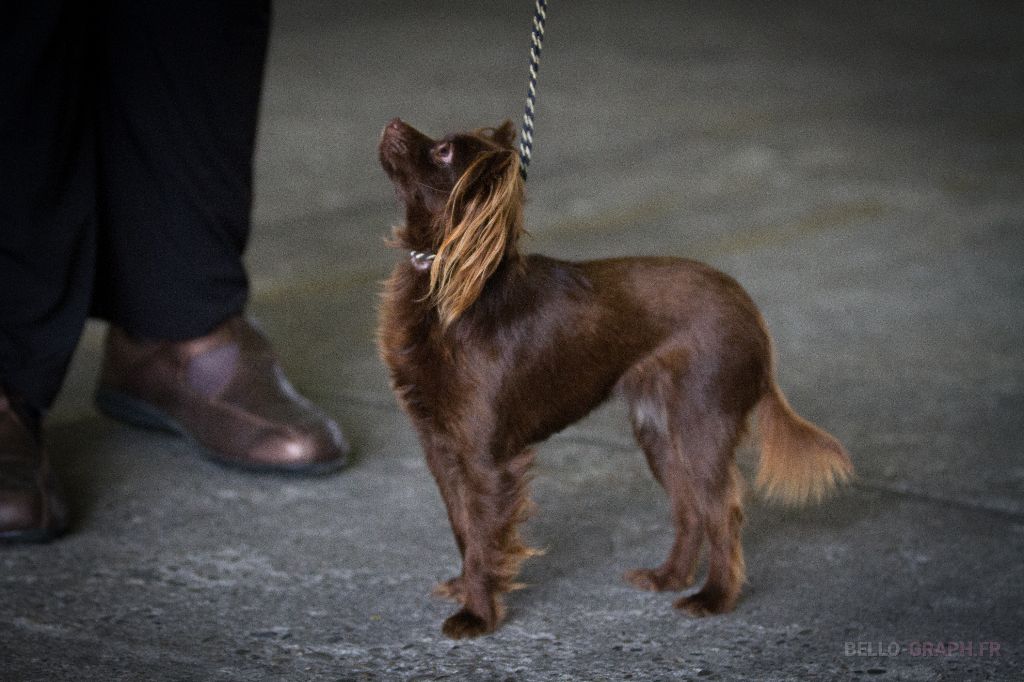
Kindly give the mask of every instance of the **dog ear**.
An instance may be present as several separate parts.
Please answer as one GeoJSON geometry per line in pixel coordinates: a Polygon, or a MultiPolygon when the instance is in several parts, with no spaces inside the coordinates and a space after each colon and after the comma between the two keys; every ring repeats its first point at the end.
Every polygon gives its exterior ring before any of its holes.
{"type": "Polygon", "coordinates": [[[501,125],[494,129],[494,140],[499,144],[508,149],[516,150],[516,131],[513,122],[507,118],[501,125]]]}
{"type": "Polygon", "coordinates": [[[513,122],[507,119],[497,127],[489,128],[482,128],[475,130],[476,134],[484,136],[503,148],[510,150],[517,150],[518,148],[516,141],[516,131],[513,122]]]}
{"type": "Polygon", "coordinates": [[[448,327],[478,298],[486,282],[507,254],[515,248],[522,226],[523,183],[519,170],[519,156],[511,150],[485,152],[479,155],[462,175],[450,194],[443,216],[443,237],[431,267],[429,296],[434,300],[443,327],[448,327]]]}

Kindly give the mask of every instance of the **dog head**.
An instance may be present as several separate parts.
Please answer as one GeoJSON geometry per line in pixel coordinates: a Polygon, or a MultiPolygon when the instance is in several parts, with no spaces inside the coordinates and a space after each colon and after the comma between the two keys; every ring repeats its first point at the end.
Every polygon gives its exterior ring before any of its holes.
{"type": "Polygon", "coordinates": [[[498,127],[454,134],[435,140],[395,118],[384,128],[379,145],[380,163],[393,183],[406,211],[406,226],[399,231],[398,240],[406,247],[435,254],[429,269],[429,297],[436,305],[442,325],[449,326],[478,298],[487,280],[504,260],[516,254],[516,246],[522,227],[523,184],[519,171],[519,158],[514,145],[515,130],[509,120],[498,127]]]}

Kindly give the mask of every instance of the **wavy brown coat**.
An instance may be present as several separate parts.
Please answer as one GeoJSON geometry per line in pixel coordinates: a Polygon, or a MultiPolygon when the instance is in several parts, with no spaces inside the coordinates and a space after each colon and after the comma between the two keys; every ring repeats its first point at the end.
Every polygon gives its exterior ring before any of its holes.
{"type": "Polygon", "coordinates": [[[386,284],[380,315],[379,346],[398,400],[411,419],[446,506],[462,561],[462,572],[434,590],[462,607],[444,622],[443,633],[455,639],[492,632],[504,617],[502,594],[519,586],[515,581],[521,561],[533,554],[516,530],[531,508],[526,490],[533,445],[579,419],[616,392],[627,400],[634,432],[653,473],[670,498],[676,537],[666,561],[656,568],[630,570],[624,578],[636,588],[679,591],[693,584],[702,546],[707,545],[708,567],[703,587],[674,605],[696,615],[726,612],[735,605],[745,576],[739,529],[743,520],[741,482],[733,457],[752,411],[758,413],[761,458],[757,484],[771,497],[793,504],[816,498],[853,471],[840,442],[795,414],[774,381],[770,336],[752,300],[732,278],[698,262],[675,258],[626,258],[573,263],[518,252],[524,198],[511,124],[432,140],[396,118],[385,128],[379,146],[380,159],[405,208],[405,224],[395,230],[394,243],[414,255],[398,264],[386,284]]]}

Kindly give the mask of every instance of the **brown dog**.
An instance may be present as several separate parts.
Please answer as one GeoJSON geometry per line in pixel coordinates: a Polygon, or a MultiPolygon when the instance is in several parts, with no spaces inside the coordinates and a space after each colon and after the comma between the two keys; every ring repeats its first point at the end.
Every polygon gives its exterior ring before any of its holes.
{"type": "Polygon", "coordinates": [[[385,127],[379,147],[380,160],[405,207],[406,225],[395,229],[394,243],[409,252],[385,284],[378,341],[397,397],[417,430],[430,469],[441,491],[463,563],[461,573],[436,589],[463,607],[444,622],[443,634],[459,639],[493,631],[503,619],[502,593],[514,589],[520,562],[535,552],[523,544],[516,527],[530,509],[525,483],[533,445],[586,415],[614,392],[622,394],[629,403],[634,432],[654,475],[670,496],[676,538],[666,561],[658,568],[629,571],[625,580],[644,590],[679,590],[692,585],[702,544],[708,543],[708,576],[701,590],[675,604],[696,615],[727,612],[734,606],[745,577],[740,532],[743,517],[740,481],[733,455],[751,412],[757,410],[761,456],[757,482],[769,496],[794,504],[816,498],[853,471],[841,443],[794,413],[774,381],[769,334],[753,301],[732,278],[698,262],[674,258],[629,258],[573,263],[518,252],[522,223],[523,189],[512,124],[432,140],[396,118],[385,127]]]}

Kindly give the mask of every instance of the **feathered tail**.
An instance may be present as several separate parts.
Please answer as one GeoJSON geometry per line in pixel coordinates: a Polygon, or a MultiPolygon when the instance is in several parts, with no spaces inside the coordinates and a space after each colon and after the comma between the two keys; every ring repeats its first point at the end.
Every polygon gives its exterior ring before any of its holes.
{"type": "Polygon", "coordinates": [[[817,502],[833,487],[849,479],[853,472],[852,464],[844,448],[837,439],[798,415],[790,406],[778,386],[773,383],[758,405],[758,426],[761,454],[756,484],[769,499],[789,505],[797,505],[812,501],[817,502]]]}

